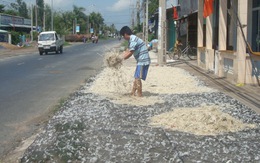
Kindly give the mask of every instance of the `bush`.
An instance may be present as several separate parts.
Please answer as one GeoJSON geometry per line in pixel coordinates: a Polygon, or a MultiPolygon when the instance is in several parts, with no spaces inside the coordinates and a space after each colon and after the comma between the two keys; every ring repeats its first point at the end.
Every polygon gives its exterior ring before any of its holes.
{"type": "Polygon", "coordinates": [[[155,35],[152,33],[153,34],[148,34],[148,40],[149,42],[154,39],[155,39],[155,35]]]}
{"type": "Polygon", "coordinates": [[[19,37],[20,33],[15,31],[10,31],[11,35],[12,41],[11,43],[15,45],[17,45],[20,41],[19,37]]]}
{"type": "Polygon", "coordinates": [[[34,40],[38,41],[38,37],[39,33],[35,31],[33,31],[33,40],[34,40]]]}

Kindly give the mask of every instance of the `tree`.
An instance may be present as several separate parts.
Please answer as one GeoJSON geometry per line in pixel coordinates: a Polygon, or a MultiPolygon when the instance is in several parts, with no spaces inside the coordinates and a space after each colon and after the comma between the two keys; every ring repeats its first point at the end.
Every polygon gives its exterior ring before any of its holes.
{"type": "Polygon", "coordinates": [[[4,13],[5,9],[4,10],[5,6],[1,4],[0,5],[0,13],[4,13]]]}
{"type": "Polygon", "coordinates": [[[10,5],[15,12],[15,13],[19,13],[17,14],[16,15],[26,18],[29,18],[28,13],[28,11],[26,3],[21,0],[16,0],[16,3],[11,3],[10,5]]]}
{"type": "Polygon", "coordinates": [[[44,0],[36,0],[37,10],[37,23],[39,26],[43,26],[44,11],[45,10],[44,7],[44,0]]]}
{"type": "Polygon", "coordinates": [[[104,24],[104,20],[101,14],[99,13],[93,12],[91,13],[90,13],[89,17],[89,21],[91,25],[91,27],[95,30],[93,31],[97,33],[101,28],[104,24]]]}
{"type": "Polygon", "coordinates": [[[52,13],[50,5],[46,4],[45,5],[45,9],[44,7],[45,15],[45,30],[47,31],[51,30],[51,11],[52,13]]]}
{"type": "Polygon", "coordinates": [[[116,28],[114,24],[113,23],[110,27],[111,34],[112,33],[116,33],[116,28]]]}
{"type": "Polygon", "coordinates": [[[80,32],[81,33],[85,33],[87,28],[87,16],[84,12],[86,9],[82,7],[78,7],[74,5],[73,7],[73,11],[75,18],[77,21],[77,25],[79,25],[81,27],[80,32]]]}
{"type": "Polygon", "coordinates": [[[158,11],[159,4],[159,0],[150,0],[148,8],[148,14],[150,18],[156,11],[157,9],[158,11]]]}
{"type": "Polygon", "coordinates": [[[10,9],[8,9],[4,11],[5,14],[14,15],[15,16],[19,16],[19,13],[17,11],[10,9]]]}

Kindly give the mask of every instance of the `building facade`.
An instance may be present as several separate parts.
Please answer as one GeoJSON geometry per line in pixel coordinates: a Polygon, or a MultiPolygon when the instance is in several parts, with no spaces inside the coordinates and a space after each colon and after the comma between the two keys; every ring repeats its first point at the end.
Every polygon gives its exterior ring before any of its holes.
{"type": "Polygon", "coordinates": [[[223,77],[229,79],[235,84],[239,83],[256,85],[259,84],[260,58],[260,0],[213,0],[213,14],[205,18],[203,17],[204,5],[204,0],[198,0],[198,4],[197,31],[198,31],[197,38],[197,45],[198,49],[197,58],[198,66],[206,70],[212,71],[219,77],[223,77]]]}
{"type": "Polygon", "coordinates": [[[21,32],[30,33],[31,29],[35,30],[35,26],[31,26],[31,19],[27,19],[22,17],[16,16],[5,14],[0,13],[0,29],[5,30],[11,31],[10,30],[21,32]]]}

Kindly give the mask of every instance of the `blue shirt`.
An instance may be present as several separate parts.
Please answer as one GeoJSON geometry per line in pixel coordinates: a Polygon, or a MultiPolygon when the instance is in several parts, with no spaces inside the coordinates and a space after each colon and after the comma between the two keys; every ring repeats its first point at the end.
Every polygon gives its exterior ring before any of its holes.
{"type": "Polygon", "coordinates": [[[148,50],[144,41],[136,36],[135,35],[131,35],[129,41],[128,47],[130,51],[134,51],[134,53],[133,54],[137,62],[137,65],[149,65],[151,61],[150,62],[150,58],[149,55],[148,50]]]}

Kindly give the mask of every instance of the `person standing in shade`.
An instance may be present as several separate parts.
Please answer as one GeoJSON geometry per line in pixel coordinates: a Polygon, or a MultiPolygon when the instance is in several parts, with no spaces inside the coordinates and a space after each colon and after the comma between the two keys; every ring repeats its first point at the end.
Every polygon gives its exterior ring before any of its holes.
{"type": "Polygon", "coordinates": [[[127,26],[123,26],[120,31],[120,35],[123,36],[124,39],[128,41],[128,48],[123,54],[123,59],[125,60],[129,58],[133,55],[137,62],[136,68],[134,76],[135,80],[134,79],[133,87],[131,93],[131,95],[136,95],[140,97],[142,96],[142,81],[140,80],[144,80],[145,81],[147,76],[150,63],[151,63],[149,53],[146,45],[144,41],[132,33],[132,30],[127,26]]]}

